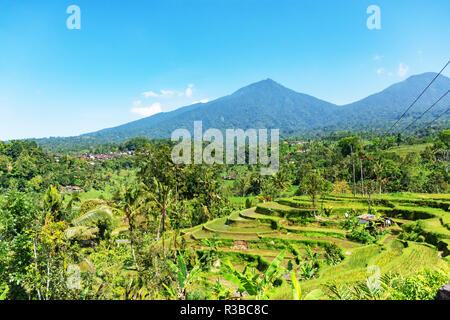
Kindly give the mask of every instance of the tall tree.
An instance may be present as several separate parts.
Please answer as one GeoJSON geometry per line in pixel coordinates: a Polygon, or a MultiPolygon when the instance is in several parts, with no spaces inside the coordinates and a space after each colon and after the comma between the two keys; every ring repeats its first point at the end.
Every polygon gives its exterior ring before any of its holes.
{"type": "Polygon", "coordinates": [[[127,219],[130,236],[130,245],[135,266],[138,271],[139,268],[136,257],[134,242],[134,232],[135,218],[140,211],[145,207],[145,202],[141,195],[141,190],[136,187],[126,187],[122,190],[120,198],[119,205],[121,207],[121,211],[123,212],[127,219]]]}
{"type": "Polygon", "coordinates": [[[161,236],[162,238],[163,253],[165,256],[165,239],[164,235],[166,223],[167,216],[167,212],[171,206],[175,203],[176,200],[173,194],[172,189],[168,186],[164,185],[155,178],[154,179],[154,183],[153,190],[148,193],[149,196],[154,204],[159,208],[160,214],[160,221],[157,233],[157,240],[159,240],[161,236]]]}

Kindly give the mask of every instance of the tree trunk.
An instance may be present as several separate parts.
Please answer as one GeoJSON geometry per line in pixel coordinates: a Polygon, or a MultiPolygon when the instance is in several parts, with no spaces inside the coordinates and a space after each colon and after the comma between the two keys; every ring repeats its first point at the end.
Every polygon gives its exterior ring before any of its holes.
{"type": "Polygon", "coordinates": [[[162,211],[161,226],[162,224],[162,242],[163,252],[164,258],[166,258],[165,251],[165,238],[164,234],[165,228],[166,208],[164,206],[161,211],[162,211]]]}
{"type": "Polygon", "coordinates": [[[51,253],[49,253],[49,255],[47,263],[47,274],[46,291],[46,300],[49,300],[49,292],[50,278],[51,260],[51,253]]]}
{"type": "MultiPolygon", "coordinates": [[[[33,241],[34,260],[35,268],[37,272],[38,267],[37,263],[37,259],[36,244],[36,238],[34,238],[33,241]]],[[[36,289],[38,296],[38,300],[41,300],[41,294],[39,289],[38,288],[36,289]]]]}
{"type": "Polygon", "coordinates": [[[353,154],[353,150],[352,145],[350,145],[352,161],[353,173],[353,189],[354,197],[356,197],[356,186],[355,169],[355,164],[353,154]]]}
{"type": "Polygon", "coordinates": [[[133,258],[137,271],[139,271],[139,267],[138,266],[136,257],[133,243],[133,240],[131,240],[132,236],[130,234],[130,244],[133,258]]]}
{"type": "Polygon", "coordinates": [[[126,212],[129,225],[130,239],[130,245],[132,253],[132,255],[136,269],[137,270],[139,270],[135,253],[133,237],[133,228],[131,218],[131,214],[128,212],[126,212]]]}
{"type": "Polygon", "coordinates": [[[362,193],[362,197],[364,197],[364,183],[363,170],[362,159],[360,156],[360,163],[361,177],[362,193]]]}
{"type": "Polygon", "coordinates": [[[312,198],[313,204],[313,208],[314,216],[316,216],[316,195],[314,194],[312,198]]]}
{"type": "Polygon", "coordinates": [[[160,219],[157,232],[157,236],[156,240],[159,241],[160,239],[160,235],[161,223],[161,219],[160,219]]]}

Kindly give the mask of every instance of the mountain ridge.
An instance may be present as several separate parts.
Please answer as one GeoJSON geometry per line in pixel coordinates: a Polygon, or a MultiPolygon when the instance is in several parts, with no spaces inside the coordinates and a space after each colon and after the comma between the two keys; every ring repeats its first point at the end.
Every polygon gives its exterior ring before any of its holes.
{"type": "MultiPolygon", "coordinates": [[[[251,128],[278,128],[283,136],[315,130],[326,132],[337,130],[352,130],[379,129],[394,122],[434,77],[436,73],[428,72],[411,76],[400,82],[393,84],[381,91],[349,104],[337,105],[304,93],[297,92],[284,86],[269,78],[248,85],[237,90],[230,94],[206,103],[199,103],[182,107],[172,111],[161,113],[114,127],[108,128],[74,137],[34,139],[40,143],[45,143],[71,140],[75,143],[83,141],[90,143],[119,142],[138,136],[144,136],[155,139],[164,138],[170,138],[171,132],[178,128],[184,128],[192,131],[194,121],[202,119],[204,128],[216,128],[222,130],[229,128],[240,128],[245,130],[251,128]]],[[[405,117],[407,119],[415,118],[420,114],[442,95],[446,90],[450,89],[450,79],[441,75],[426,92],[405,117]]],[[[450,103],[450,97],[446,96],[428,115],[435,115],[450,103]]],[[[430,118],[424,117],[424,121],[430,118]]]]}

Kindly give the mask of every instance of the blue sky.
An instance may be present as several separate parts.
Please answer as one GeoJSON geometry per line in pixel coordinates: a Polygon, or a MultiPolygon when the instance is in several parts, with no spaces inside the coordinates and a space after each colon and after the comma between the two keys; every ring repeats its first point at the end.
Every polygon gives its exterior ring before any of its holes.
{"type": "MultiPolygon", "coordinates": [[[[100,0],[43,1],[29,0],[0,0],[0,140],[17,138],[76,135],[132,121],[159,111],[168,111],[198,101],[208,101],[230,93],[253,82],[270,78],[292,89],[338,104],[353,102],[414,74],[440,70],[450,57],[450,2],[446,0],[407,0],[386,1],[374,0],[310,1],[291,0],[201,0],[181,1],[163,0],[130,1],[100,0]],[[74,4],[81,8],[81,30],[70,30],[66,27],[67,7],[74,4]],[[379,5],[381,12],[381,30],[369,30],[366,25],[368,5],[379,5]]],[[[450,67],[443,74],[450,76],[450,67]]]]}

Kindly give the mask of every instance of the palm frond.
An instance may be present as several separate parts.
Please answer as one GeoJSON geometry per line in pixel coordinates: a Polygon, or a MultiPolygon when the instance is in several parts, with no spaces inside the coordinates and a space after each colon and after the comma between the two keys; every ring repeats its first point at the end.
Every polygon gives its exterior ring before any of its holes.
{"type": "Polygon", "coordinates": [[[85,226],[94,224],[98,221],[105,220],[113,221],[113,215],[112,211],[109,207],[103,206],[94,209],[77,218],[72,221],[73,226],[85,226]]]}

